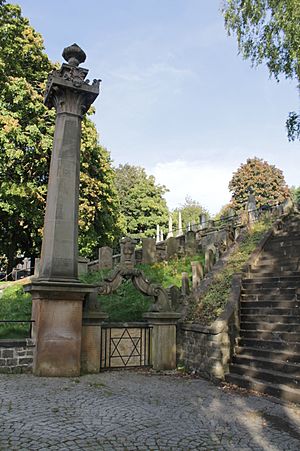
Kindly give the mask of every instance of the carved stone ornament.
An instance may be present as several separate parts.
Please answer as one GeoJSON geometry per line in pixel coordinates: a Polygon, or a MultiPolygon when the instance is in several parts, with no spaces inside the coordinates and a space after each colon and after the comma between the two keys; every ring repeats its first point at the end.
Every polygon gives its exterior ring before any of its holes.
{"type": "Polygon", "coordinates": [[[81,116],[85,113],[98,95],[101,80],[94,79],[92,83],[87,79],[88,69],[77,67],[80,63],[85,61],[86,56],[83,50],[76,44],[64,49],[63,55],[67,62],[62,64],[61,69],[52,71],[49,75],[46,87],[44,102],[48,108],[55,107],[58,113],[67,112],[81,116]]]}
{"type": "Polygon", "coordinates": [[[84,51],[75,43],[70,46],[65,48],[63,51],[62,55],[69,65],[73,66],[77,66],[82,63],[86,60],[86,55],[84,51]]]}
{"type": "Polygon", "coordinates": [[[128,268],[124,266],[117,268],[101,283],[97,287],[98,295],[108,295],[117,290],[124,280],[132,279],[131,280],[136,289],[145,295],[154,297],[154,301],[150,308],[150,311],[155,312],[166,312],[171,311],[171,307],[167,292],[160,285],[149,282],[145,276],[142,270],[135,268],[128,268]]]}

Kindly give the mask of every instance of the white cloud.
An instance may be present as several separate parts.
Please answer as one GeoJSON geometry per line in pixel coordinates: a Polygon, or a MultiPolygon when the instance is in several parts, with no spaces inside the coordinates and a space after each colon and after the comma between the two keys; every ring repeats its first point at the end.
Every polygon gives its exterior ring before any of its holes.
{"type": "Polygon", "coordinates": [[[159,163],[148,172],[154,175],[158,183],[163,184],[170,190],[165,196],[167,200],[169,208],[172,209],[177,207],[184,203],[186,195],[190,195],[192,199],[197,201],[209,210],[213,214],[217,213],[223,205],[229,202],[230,198],[230,194],[228,190],[228,184],[233,172],[232,166],[222,166],[211,162],[175,160],[163,163],[159,163]]]}

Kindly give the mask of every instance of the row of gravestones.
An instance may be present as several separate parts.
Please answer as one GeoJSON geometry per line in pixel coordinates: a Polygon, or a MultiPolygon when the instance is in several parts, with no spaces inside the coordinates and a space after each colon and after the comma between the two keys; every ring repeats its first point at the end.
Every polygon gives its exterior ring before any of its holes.
{"type": "MultiPolygon", "coordinates": [[[[134,263],[152,264],[161,261],[165,261],[175,257],[192,256],[201,252],[205,253],[208,248],[212,248],[213,252],[217,259],[219,254],[226,250],[234,240],[234,236],[231,230],[227,229],[206,234],[197,232],[189,231],[186,234],[179,237],[170,237],[165,242],[157,243],[151,238],[146,238],[142,239],[142,248],[135,250],[133,255],[134,263]]],[[[89,272],[104,269],[111,269],[119,263],[123,262],[122,245],[121,241],[121,254],[113,255],[113,249],[107,246],[99,248],[99,255],[98,260],[87,263],[89,272]]],[[[206,266],[208,270],[210,264],[208,262],[206,266]]],[[[85,264],[85,259],[81,259],[82,263],[85,264]]]]}

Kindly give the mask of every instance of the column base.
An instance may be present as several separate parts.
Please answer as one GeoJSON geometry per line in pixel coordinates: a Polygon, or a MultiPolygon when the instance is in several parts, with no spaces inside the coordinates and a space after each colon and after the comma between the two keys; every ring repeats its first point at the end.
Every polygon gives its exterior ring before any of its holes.
{"type": "Polygon", "coordinates": [[[40,281],[36,278],[31,284],[24,286],[25,291],[32,293],[32,319],[35,321],[33,327],[33,336],[36,342],[33,366],[33,374],[40,376],[63,376],[67,377],[80,375],[80,362],[81,346],[82,324],[82,310],[84,297],[88,293],[94,291],[94,287],[92,285],[40,281]]]}

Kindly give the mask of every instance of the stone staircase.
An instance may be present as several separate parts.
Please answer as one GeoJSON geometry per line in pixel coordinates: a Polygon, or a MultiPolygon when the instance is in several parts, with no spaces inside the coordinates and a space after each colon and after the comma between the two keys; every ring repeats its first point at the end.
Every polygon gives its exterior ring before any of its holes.
{"type": "Polygon", "coordinates": [[[255,266],[251,267],[249,274],[242,279],[242,288],[240,302],[240,336],[237,340],[235,352],[226,381],[243,387],[248,388],[294,402],[300,402],[300,215],[294,214],[283,222],[282,230],[277,231],[266,243],[258,261],[255,266]]]}

